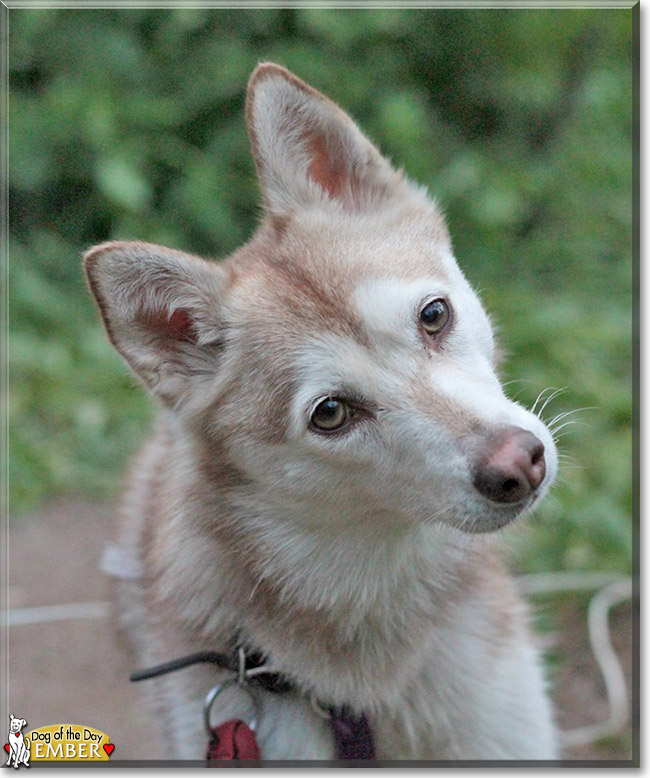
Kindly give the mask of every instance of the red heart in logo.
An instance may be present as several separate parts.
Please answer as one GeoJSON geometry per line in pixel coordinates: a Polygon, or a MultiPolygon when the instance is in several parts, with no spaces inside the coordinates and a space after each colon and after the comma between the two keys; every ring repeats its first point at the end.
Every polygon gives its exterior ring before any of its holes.
{"type": "Polygon", "coordinates": [[[10,752],[10,748],[9,744],[5,744],[4,749],[5,747],[5,749],[8,753],[10,752]]]}
{"type": "Polygon", "coordinates": [[[107,754],[107,755],[111,755],[115,747],[115,745],[110,743],[104,743],[103,748],[107,754]]]}

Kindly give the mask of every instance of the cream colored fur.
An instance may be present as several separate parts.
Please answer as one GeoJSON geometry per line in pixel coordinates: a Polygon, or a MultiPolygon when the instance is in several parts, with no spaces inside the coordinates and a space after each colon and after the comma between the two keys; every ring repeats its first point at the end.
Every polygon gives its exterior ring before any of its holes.
{"type": "MultiPolygon", "coordinates": [[[[266,209],[265,219],[251,241],[221,265],[144,243],[112,243],[93,248],[86,257],[87,274],[113,344],[160,403],[159,427],[137,461],[122,512],[120,544],[141,559],[142,579],[120,582],[119,614],[136,645],[139,668],[201,650],[227,650],[237,635],[262,652],[297,685],[290,695],[257,692],[259,741],[264,759],[333,758],[333,744],[327,723],[311,709],[309,694],[325,704],[347,704],[370,715],[380,759],[555,759],[556,734],[525,607],[497,558],[494,531],[533,507],[490,504],[472,485],[471,468],[478,451],[498,425],[516,425],[534,433],[546,447],[547,472],[535,505],[555,476],[557,458],[551,436],[539,419],[506,397],[495,374],[495,348],[489,318],[455,262],[443,219],[425,192],[394,170],[338,107],[281,67],[265,63],[251,77],[246,111],[266,209]],[[369,413],[342,435],[322,435],[309,428],[309,414],[321,397],[360,396],[369,413]],[[443,296],[453,307],[453,322],[440,343],[423,340],[417,317],[424,300],[443,296]]],[[[170,757],[202,759],[207,739],[201,723],[202,699],[220,675],[205,665],[146,682],[170,757]]],[[[223,694],[213,720],[251,714],[250,696],[237,689],[223,694]]]]}

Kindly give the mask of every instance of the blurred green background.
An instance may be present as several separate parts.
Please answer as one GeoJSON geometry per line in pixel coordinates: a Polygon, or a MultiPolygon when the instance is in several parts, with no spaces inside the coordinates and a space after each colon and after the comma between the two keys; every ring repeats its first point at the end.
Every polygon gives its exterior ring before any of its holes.
{"type": "Polygon", "coordinates": [[[150,428],[153,406],[107,343],[81,274],[80,255],[91,244],[111,238],[151,240],[215,258],[226,256],[252,233],[260,210],[243,115],[246,80],[258,60],[273,60],[284,64],[345,107],[386,154],[432,192],[446,212],[459,261],[499,325],[501,342],[509,357],[503,372],[511,395],[530,405],[547,386],[565,390],[544,409],[545,419],[578,408],[592,408],[569,418],[582,422],[562,430],[563,467],[559,483],[539,515],[518,533],[518,566],[527,571],[585,568],[627,571],[631,568],[632,246],[632,11],[628,10],[99,10],[10,10],[10,507],[13,518],[61,495],[79,494],[104,501],[114,497],[129,458],[150,428]]]}

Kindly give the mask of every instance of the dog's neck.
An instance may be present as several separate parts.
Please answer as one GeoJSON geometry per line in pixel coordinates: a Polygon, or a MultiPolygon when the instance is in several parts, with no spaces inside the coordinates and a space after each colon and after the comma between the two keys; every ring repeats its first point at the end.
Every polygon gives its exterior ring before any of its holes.
{"type": "MultiPolygon", "coordinates": [[[[192,582],[192,589],[169,591],[184,613],[200,625],[202,640],[218,642],[238,630],[257,648],[270,655],[281,670],[300,683],[307,679],[310,688],[336,704],[362,700],[367,708],[378,702],[368,694],[382,688],[387,694],[413,662],[413,655],[424,649],[432,623],[444,623],[450,591],[459,592],[469,559],[476,554],[468,537],[441,525],[427,526],[399,517],[359,511],[353,516],[343,516],[318,504],[307,508],[274,501],[200,477],[192,481],[170,474],[168,495],[175,505],[164,533],[163,554],[159,560],[160,580],[192,582]],[[196,588],[212,593],[208,598],[196,598],[196,588]],[[187,553],[177,554],[178,543],[186,545],[187,553]],[[203,611],[195,604],[200,600],[205,603],[203,611]]],[[[187,468],[186,473],[201,472],[201,468],[187,468]]]]}
{"type": "Polygon", "coordinates": [[[342,622],[345,634],[351,635],[365,621],[378,619],[383,611],[391,612],[399,598],[407,599],[424,586],[431,597],[448,589],[450,576],[464,556],[463,546],[452,543],[449,532],[440,527],[428,527],[386,514],[359,510],[352,514],[343,514],[324,506],[288,506],[279,511],[278,505],[256,506],[257,511],[246,512],[237,529],[234,556],[245,544],[246,552],[239,561],[248,568],[255,590],[264,585],[282,608],[294,608],[300,612],[313,611],[342,622]]]}

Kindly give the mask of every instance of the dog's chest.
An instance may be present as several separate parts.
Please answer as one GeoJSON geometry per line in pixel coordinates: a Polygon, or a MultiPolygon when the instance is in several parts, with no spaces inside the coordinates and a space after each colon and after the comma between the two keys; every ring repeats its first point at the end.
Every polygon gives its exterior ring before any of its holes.
{"type": "MultiPolygon", "coordinates": [[[[416,705],[405,699],[397,702],[393,709],[381,711],[369,716],[375,758],[381,760],[430,759],[448,759],[450,738],[449,725],[441,701],[434,698],[416,705]]],[[[263,713],[258,722],[258,739],[264,759],[337,759],[336,741],[332,721],[316,713],[307,699],[293,696],[273,695],[263,703],[263,713]]],[[[366,747],[364,743],[355,745],[366,747]]]]}

